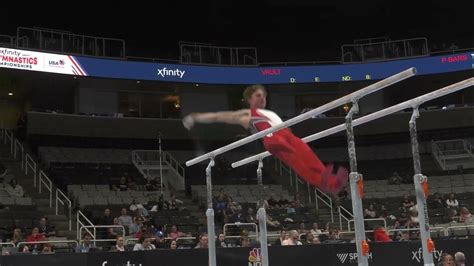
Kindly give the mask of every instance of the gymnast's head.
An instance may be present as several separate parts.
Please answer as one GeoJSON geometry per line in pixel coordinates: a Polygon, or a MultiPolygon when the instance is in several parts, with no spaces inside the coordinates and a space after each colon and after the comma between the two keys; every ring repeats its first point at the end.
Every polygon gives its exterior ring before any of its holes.
{"type": "Polygon", "coordinates": [[[243,93],[243,96],[246,102],[249,106],[251,108],[265,108],[266,104],[266,99],[267,93],[265,87],[262,85],[253,85],[246,87],[246,88],[243,93]]]}

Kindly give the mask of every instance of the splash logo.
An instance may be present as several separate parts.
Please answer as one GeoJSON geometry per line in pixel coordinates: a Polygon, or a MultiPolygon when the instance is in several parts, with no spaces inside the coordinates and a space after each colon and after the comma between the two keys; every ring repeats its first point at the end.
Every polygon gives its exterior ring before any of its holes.
{"type": "MultiPolygon", "coordinates": [[[[423,253],[422,248],[420,248],[416,251],[412,251],[412,259],[413,261],[422,262],[423,258],[423,253]]],[[[433,252],[434,259],[438,261],[439,263],[441,260],[441,255],[443,254],[443,250],[438,250],[434,249],[433,252]]]]}
{"type": "Polygon", "coordinates": [[[168,69],[165,67],[161,69],[157,69],[157,75],[163,77],[173,76],[173,77],[177,76],[180,78],[184,77],[185,71],[183,70],[178,69],[178,68],[174,70],[168,69]]]}
{"type": "MultiPolygon", "coordinates": [[[[352,263],[356,263],[357,261],[358,254],[356,253],[337,253],[336,255],[341,263],[342,264],[346,263],[346,262],[350,264],[352,263]]],[[[372,253],[370,252],[367,256],[370,262],[372,259],[372,253]]]]}
{"type": "Polygon", "coordinates": [[[261,252],[260,248],[252,248],[254,249],[249,252],[248,262],[249,260],[248,266],[261,266],[263,265],[262,262],[261,252]]]}

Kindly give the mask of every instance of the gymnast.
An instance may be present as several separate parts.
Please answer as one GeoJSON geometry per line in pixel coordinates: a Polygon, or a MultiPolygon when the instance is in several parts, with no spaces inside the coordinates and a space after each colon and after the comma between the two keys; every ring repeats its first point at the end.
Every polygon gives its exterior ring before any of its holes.
{"type": "MultiPolygon", "coordinates": [[[[348,171],[343,167],[339,167],[335,175],[333,172],[334,168],[333,164],[328,164],[325,166],[307,144],[293,134],[287,127],[263,137],[263,143],[266,150],[290,167],[303,179],[319,189],[336,197],[338,193],[344,189],[348,182],[348,171]]],[[[216,123],[216,122],[239,125],[249,130],[253,133],[259,132],[283,122],[275,112],[265,109],[267,92],[264,86],[260,85],[251,85],[246,88],[243,95],[250,109],[243,109],[236,111],[226,111],[211,113],[192,113],[183,118],[183,126],[189,130],[193,127],[195,123],[216,123]]]]}

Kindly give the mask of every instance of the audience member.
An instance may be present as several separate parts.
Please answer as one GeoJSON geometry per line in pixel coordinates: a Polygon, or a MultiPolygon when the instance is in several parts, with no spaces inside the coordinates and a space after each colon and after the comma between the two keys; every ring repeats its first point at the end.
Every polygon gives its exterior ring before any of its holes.
{"type": "Polygon", "coordinates": [[[247,213],[247,214],[244,219],[244,222],[247,223],[257,223],[256,217],[254,211],[254,209],[252,208],[248,208],[247,213]]]}
{"type": "Polygon", "coordinates": [[[390,242],[391,240],[385,228],[381,227],[376,227],[374,230],[374,241],[377,242],[390,242]]]}
{"type": "Polygon", "coordinates": [[[170,245],[169,249],[172,250],[177,250],[178,248],[177,242],[176,240],[172,240],[170,243],[170,245]]]}
{"type": "Polygon", "coordinates": [[[459,203],[457,199],[455,197],[454,193],[451,193],[449,197],[446,201],[446,206],[449,208],[455,208],[459,207],[459,203]]]}
{"type": "Polygon", "coordinates": [[[124,226],[126,230],[130,227],[133,222],[132,217],[128,215],[127,210],[126,208],[122,208],[121,211],[121,216],[118,217],[118,224],[124,226]]]}
{"type": "Polygon", "coordinates": [[[34,227],[31,234],[27,236],[27,242],[32,242],[43,241],[47,240],[45,236],[39,233],[39,229],[38,227],[34,227]]]}
{"type": "Polygon", "coordinates": [[[451,255],[447,253],[443,253],[441,256],[441,262],[437,265],[440,266],[455,266],[454,260],[452,255],[451,255]]]}
{"type": "Polygon", "coordinates": [[[462,207],[460,211],[459,220],[460,223],[471,223],[473,220],[472,216],[468,209],[466,207],[462,207]]]}
{"type": "Polygon", "coordinates": [[[7,242],[13,242],[11,243],[18,244],[20,242],[21,242],[25,241],[21,228],[15,228],[13,231],[12,238],[7,242]]]}
{"type": "Polygon", "coordinates": [[[306,229],[305,223],[300,223],[298,228],[297,231],[299,235],[306,234],[308,231],[306,229]]]}
{"type": "Polygon", "coordinates": [[[152,250],[156,249],[156,248],[151,242],[150,238],[143,236],[142,235],[139,239],[139,243],[136,243],[133,248],[133,251],[139,251],[152,250]]]}
{"type": "Polygon", "coordinates": [[[19,198],[24,196],[24,192],[22,186],[17,183],[17,179],[16,178],[12,178],[6,187],[5,190],[11,197],[14,197],[19,198]]]}
{"type": "Polygon", "coordinates": [[[434,197],[431,203],[431,208],[436,209],[443,208],[444,206],[444,204],[440,194],[436,192],[435,194],[434,192],[434,197]]]}
{"type": "Polygon", "coordinates": [[[371,203],[367,209],[366,207],[364,214],[365,212],[364,217],[365,219],[369,219],[373,218],[372,219],[377,217],[376,211],[373,204],[371,203]]]}
{"type": "Polygon", "coordinates": [[[156,178],[150,177],[152,178],[147,178],[145,186],[145,190],[148,191],[158,191],[160,187],[160,185],[157,181],[156,178]]]}
{"type": "Polygon", "coordinates": [[[113,225],[118,227],[112,227],[108,228],[109,234],[109,238],[111,238],[113,239],[127,232],[125,231],[124,233],[123,230],[120,226],[120,222],[119,218],[114,218],[113,221],[113,225]]]}
{"type": "Polygon", "coordinates": [[[460,252],[456,252],[458,253],[455,253],[454,257],[455,265],[458,266],[466,266],[465,261],[466,261],[464,253],[460,252]]]}
{"type": "Polygon", "coordinates": [[[174,239],[174,240],[181,237],[185,237],[186,235],[185,233],[181,232],[178,230],[176,225],[173,225],[171,228],[170,232],[168,233],[168,237],[174,239]]]}
{"type": "Polygon", "coordinates": [[[50,244],[46,243],[47,244],[44,244],[42,249],[41,254],[53,254],[55,253],[52,246],[50,244]]]}
{"type": "Polygon", "coordinates": [[[218,236],[217,240],[216,238],[216,247],[221,248],[221,247],[224,248],[228,247],[228,244],[226,243],[225,236],[223,233],[220,233],[218,236]]]}
{"type": "Polygon", "coordinates": [[[83,236],[83,238],[82,243],[78,246],[76,248],[76,252],[79,253],[88,253],[91,249],[95,249],[96,247],[92,242],[92,237],[89,233],[85,233],[83,236]]]}
{"type": "Polygon", "coordinates": [[[274,199],[274,195],[272,194],[271,194],[269,199],[267,200],[268,206],[271,209],[275,208],[279,208],[278,202],[274,199]]]}
{"type": "Polygon", "coordinates": [[[315,221],[312,225],[312,229],[310,231],[312,234],[316,236],[317,235],[321,234],[322,232],[319,228],[319,224],[316,222],[315,221]]]}
{"type": "Polygon", "coordinates": [[[124,238],[123,236],[117,236],[116,239],[116,243],[110,250],[110,251],[117,252],[123,252],[125,251],[124,238]]]}
{"type": "Polygon", "coordinates": [[[56,234],[56,233],[53,228],[49,225],[49,222],[47,217],[42,217],[40,220],[38,228],[39,228],[39,233],[47,237],[55,236],[56,234]]]}
{"type": "Polygon", "coordinates": [[[314,242],[315,234],[314,236],[311,232],[307,232],[309,233],[306,233],[305,240],[303,243],[305,245],[310,245],[314,244],[314,242]]]}
{"type": "Polygon", "coordinates": [[[127,180],[128,179],[124,176],[123,175],[120,179],[118,184],[114,186],[114,189],[117,191],[125,191],[129,190],[129,186],[127,180]]]}
{"type": "Polygon", "coordinates": [[[129,208],[132,212],[136,213],[140,216],[144,217],[148,217],[149,216],[149,212],[148,211],[141,203],[137,202],[137,199],[135,198],[133,198],[132,202],[129,208]]]}
{"type": "Polygon", "coordinates": [[[409,199],[408,195],[404,195],[403,200],[401,206],[402,210],[405,212],[411,211],[415,208],[415,204],[409,199]]]}
{"type": "Polygon", "coordinates": [[[291,230],[289,233],[289,238],[285,240],[282,242],[282,246],[302,245],[302,243],[298,240],[299,236],[297,231],[295,230],[291,230]]]}
{"type": "Polygon", "coordinates": [[[195,247],[196,248],[208,248],[208,238],[207,234],[201,234],[198,239],[199,242],[198,243],[195,247]]]}

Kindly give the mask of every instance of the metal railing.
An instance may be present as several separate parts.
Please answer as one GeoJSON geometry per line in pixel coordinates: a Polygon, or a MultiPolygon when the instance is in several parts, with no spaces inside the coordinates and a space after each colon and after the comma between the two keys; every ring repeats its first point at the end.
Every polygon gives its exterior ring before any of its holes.
{"type": "Polygon", "coordinates": [[[350,227],[350,221],[353,220],[354,217],[352,213],[342,206],[338,206],[339,219],[340,229],[341,231],[342,229],[342,219],[344,219],[347,223],[348,230],[350,227]]]}
{"type": "Polygon", "coordinates": [[[229,238],[239,238],[242,236],[231,236],[227,235],[227,231],[226,229],[230,226],[234,227],[251,226],[252,228],[255,227],[255,235],[250,235],[249,233],[249,237],[256,237],[254,238],[258,241],[259,232],[258,225],[255,223],[228,223],[223,225],[223,231],[224,237],[229,238]]]}
{"type": "Polygon", "coordinates": [[[0,247],[3,246],[7,246],[16,247],[15,243],[11,242],[0,242],[0,247]]]}
{"type": "Polygon", "coordinates": [[[15,45],[16,41],[15,42],[15,37],[13,36],[6,35],[0,34],[0,45],[13,46],[15,45]]]}
{"type": "Polygon", "coordinates": [[[68,207],[68,213],[69,227],[69,231],[73,230],[72,229],[72,204],[71,200],[61,191],[62,190],[56,189],[55,206],[55,214],[58,215],[58,210],[59,204],[64,205],[62,206],[68,207]]]}
{"type": "MultiPolygon", "coordinates": [[[[390,229],[386,232],[390,235],[393,235],[393,233],[402,232],[420,231],[420,228],[404,228],[402,229],[390,229]]],[[[443,227],[430,227],[429,230],[431,232],[438,232],[440,231],[444,233],[444,236],[448,236],[447,233],[447,228],[443,227]]]]}
{"type": "Polygon", "coordinates": [[[121,236],[125,238],[126,233],[125,228],[124,226],[120,225],[81,225],[79,229],[78,234],[82,236],[82,231],[84,230],[92,236],[92,240],[94,243],[99,242],[109,242],[116,241],[116,239],[115,238],[111,239],[98,239],[97,236],[97,229],[103,229],[101,228],[107,229],[118,228],[122,229],[122,234],[121,236]],[[89,229],[90,228],[92,228],[94,233],[92,235],[89,229]]]}
{"type": "Polygon", "coordinates": [[[219,65],[239,65],[254,66],[258,65],[257,50],[255,47],[227,47],[215,46],[210,44],[187,42],[179,42],[180,50],[180,63],[185,64],[219,65]]]}
{"type": "Polygon", "coordinates": [[[315,200],[316,210],[319,210],[319,203],[318,199],[324,203],[324,204],[330,208],[331,216],[331,222],[334,222],[334,216],[333,203],[332,198],[317,188],[315,190],[314,188],[315,200]]]}
{"type": "Polygon", "coordinates": [[[381,61],[396,60],[402,58],[409,58],[429,56],[428,41],[426,37],[418,37],[420,38],[415,38],[399,40],[384,40],[377,42],[346,44],[341,46],[342,63],[351,63],[375,61],[381,61]]]}
{"type": "Polygon", "coordinates": [[[53,186],[52,182],[42,170],[39,171],[38,180],[39,192],[41,195],[42,191],[42,187],[44,186],[49,192],[49,207],[52,208],[53,206],[52,202],[53,202],[52,198],[53,192],[53,186]]]}
{"type": "Polygon", "coordinates": [[[94,229],[94,232],[90,231],[88,227],[84,227],[87,226],[94,226],[94,224],[80,211],[78,211],[76,215],[76,225],[77,239],[82,239],[82,237],[80,233],[80,228],[84,228],[87,233],[89,233],[95,240],[96,235],[94,229]]]}
{"type": "Polygon", "coordinates": [[[19,48],[23,48],[56,51],[63,53],[105,57],[122,58],[126,56],[125,41],[121,39],[75,34],[70,32],[51,29],[37,28],[17,27],[16,46],[19,48]]]}
{"type": "Polygon", "coordinates": [[[29,154],[26,154],[25,159],[25,165],[24,172],[25,170],[25,175],[28,175],[28,170],[29,168],[32,170],[34,182],[34,187],[38,186],[37,185],[37,181],[36,183],[37,177],[37,165],[35,161],[33,159],[29,154]]]}
{"type": "Polygon", "coordinates": [[[14,143],[14,147],[13,158],[16,159],[18,158],[16,157],[20,157],[21,167],[22,171],[24,168],[24,148],[22,144],[17,140],[19,139],[15,139],[14,143]]]}
{"type": "MultiPolygon", "coordinates": [[[[463,225],[459,225],[451,226],[447,227],[445,232],[445,236],[450,236],[450,233],[455,231],[463,229],[468,230],[472,230],[474,233],[474,224],[467,224],[463,225]]],[[[469,235],[469,234],[470,233],[466,234],[469,235]]]]}
{"type": "MultiPolygon", "coordinates": [[[[382,218],[368,218],[363,220],[365,221],[363,222],[378,221],[383,221],[384,228],[387,228],[387,224],[386,219],[382,218]]],[[[351,223],[355,222],[354,219],[350,219],[352,220],[349,220],[348,224],[349,228],[348,226],[348,231],[351,231],[351,226],[350,228],[351,223]]]]}
{"type": "Polygon", "coordinates": [[[17,243],[16,247],[20,247],[22,245],[29,245],[44,244],[48,244],[63,243],[67,244],[69,243],[76,244],[76,248],[79,244],[78,241],[74,240],[53,240],[51,241],[43,241],[25,242],[21,242],[17,243]]]}
{"type": "Polygon", "coordinates": [[[174,170],[178,173],[177,174],[183,177],[185,177],[185,168],[168,152],[164,151],[162,152],[163,158],[163,162],[164,162],[174,170]]]}

